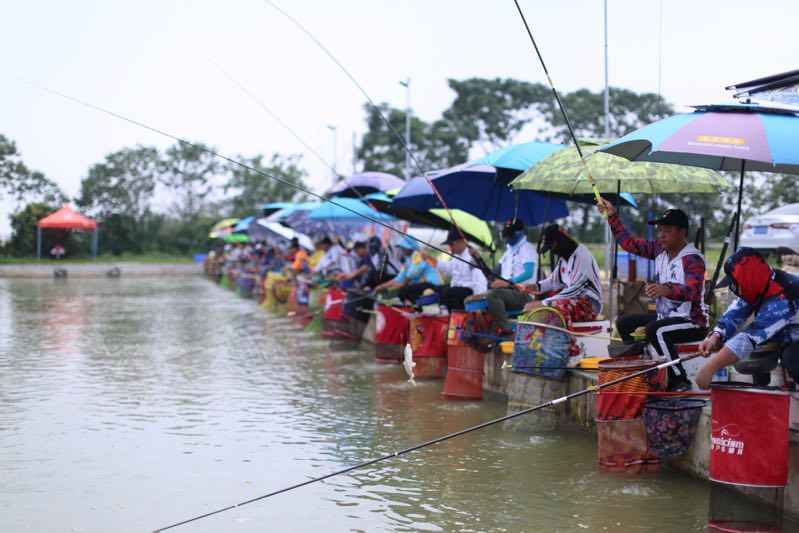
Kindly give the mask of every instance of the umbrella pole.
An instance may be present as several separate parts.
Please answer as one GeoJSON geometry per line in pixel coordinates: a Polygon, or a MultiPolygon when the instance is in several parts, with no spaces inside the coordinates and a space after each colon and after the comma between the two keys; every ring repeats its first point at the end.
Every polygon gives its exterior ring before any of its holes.
{"type": "Polygon", "coordinates": [[[737,208],[735,228],[734,243],[733,252],[737,250],[739,245],[742,208],[742,199],[744,186],[745,164],[745,160],[741,160],[741,169],[739,181],[739,187],[737,203],[737,208]]]}

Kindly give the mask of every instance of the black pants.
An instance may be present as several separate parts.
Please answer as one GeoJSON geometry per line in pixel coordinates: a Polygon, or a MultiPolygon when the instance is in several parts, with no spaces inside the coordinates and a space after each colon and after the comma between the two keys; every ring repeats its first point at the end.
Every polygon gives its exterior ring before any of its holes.
{"type": "MultiPolygon", "coordinates": [[[[666,318],[658,320],[655,313],[622,316],[617,320],[617,328],[624,341],[629,343],[633,340],[631,335],[634,330],[642,326],[646,326],[646,341],[662,356],[668,355],[673,360],[679,357],[675,344],[689,342],[701,341],[707,335],[707,328],[697,326],[688,319],[681,317],[666,318]]],[[[670,380],[687,381],[687,375],[681,363],[669,368],[670,380]]]]}
{"type": "Polygon", "coordinates": [[[782,365],[788,372],[795,382],[799,382],[799,342],[795,342],[782,349],[780,356],[782,365]]]}
{"type": "Polygon", "coordinates": [[[416,300],[420,298],[425,290],[430,289],[437,290],[436,286],[430,283],[425,282],[423,283],[411,284],[401,288],[396,295],[402,300],[408,302],[412,305],[415,305],[416,300]]]}
{"type": "Polygon", "coordinates": [[[450,311],[455,310],[464,310],[464,299],[473,294],[472,288],[462,287],[445,287],[447,286],[439,288],[440,301],[442,305],[445,305],[450,311]]]}

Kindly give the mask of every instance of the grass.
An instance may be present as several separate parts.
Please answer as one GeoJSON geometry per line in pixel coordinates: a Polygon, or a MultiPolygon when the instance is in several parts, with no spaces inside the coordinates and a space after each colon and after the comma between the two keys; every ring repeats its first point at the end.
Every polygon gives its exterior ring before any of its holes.
{"type": "Polygon", "coordinates": [[[50,258],[37,259],[34,257],[20,257],[0,256],[0,264],[31,264],[55,266],[60,265],[79,264],[106,263],[106,264],[123,262],[153,264],[170,264],[193,263],[193,257],[159,253],[149,253],[145,254],[123,254],[119,255],[103,254],[94,259],[90,258],[69,258],[57,260],[50,258]]]}

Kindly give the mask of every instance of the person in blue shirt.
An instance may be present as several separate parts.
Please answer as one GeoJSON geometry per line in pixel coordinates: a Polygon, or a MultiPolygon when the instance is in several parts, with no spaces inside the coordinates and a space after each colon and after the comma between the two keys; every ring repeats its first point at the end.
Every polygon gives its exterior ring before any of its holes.
{"type": "Polygon", "coordinates": [[[398,296],[402,300],[413,303],[417,300],[426,289],[438,286],[442,284],[441,276],[429,257],[420,251],[416,241],[406,236],[397,246],[403,255],[403,265],[396,277],[377,286],[375,290],[379,292],[395,288],[399,289],[398,296]]]}
{"type": "Polygon", "coordinates": [[[798,309],[799,277],[777,270],[773,270],[758,252],[749,248],[742,248],[726,260],[724,267],[726,277],[719,286],[728,286],[737,297],[718,321],[714,329],[700,345],[700,350],[704,356],[709,358],[696,375],[695,382],[699,388],[706,389],[715,373],[722,368],[750,358],[753,351],[770,340],[779,344],[783,366],[795,380],[799,379],[799,322],[798,309]],[[751,322],[746,322],[752,316],[751,322]]]}

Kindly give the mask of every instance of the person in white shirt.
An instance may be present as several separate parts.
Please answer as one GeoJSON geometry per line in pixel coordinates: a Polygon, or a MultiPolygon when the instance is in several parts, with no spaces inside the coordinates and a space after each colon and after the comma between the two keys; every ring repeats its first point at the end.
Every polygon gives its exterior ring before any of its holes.
{"type": "Polygon", "coordinates": [[[507,310],[520,310],[533,299],[523,288],[537,281],[538,255],[535,248],[527,239],[525,227],[520,220],[506,222],[502,230],[502,236],[505,240],[507,247],[500,261],[500,278],[494,279],[490,284],[490,289],[485,296],[488,307],[488,313],[495,319],[491,326],[500,329],[501,333],[509,333],[513,327],[507,320],[507,310]]]}
{"type": "MultiPolygon", "coordinates": [[[[586,246],[578,243],[564,230],[555,223],[544,229],[541,253],[552,252],[559,259],[549,277],[529,286],[535,296],[543,299],[528,304],[524,310],[531,310],[540,305],[553,307],[562,313],[567,328],[571,327],[573,322],[578,322],[595,320],[602,307],[602,291],[597,262],[586,246]]],[[[579,355],[579,348],[572,337],[571,355],[579,355]]]]}
{"type": "Polygon", "coordinates": [[[348,274],[353,270],[351,261],[345,249],[339,243],[333,243],[329,237],[324,237],[319,243],[320,248],[325,253],[315,267],[314,272],[320,274],[325,277],[330,277],[338,273],[348,274]]]}
{"type": "Polygon", "coordinates": [[[465,240],[457,229],[451,229],[443,244],[448,245],[452,254],[456,256],[446,261],[438,261],[437,268],[442,274],[450,279],[450,286],[442,286],[439,290],[441,304],[452,310],[464,310],[464,299],[474,294],[480,294],[487,291],[487,280],[485,275],[478,266],[473,266],[475,260],[465,240]]]}

